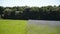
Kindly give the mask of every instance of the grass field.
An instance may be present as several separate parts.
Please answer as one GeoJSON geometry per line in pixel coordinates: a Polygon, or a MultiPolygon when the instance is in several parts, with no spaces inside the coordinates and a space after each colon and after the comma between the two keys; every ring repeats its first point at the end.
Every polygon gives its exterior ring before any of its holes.
{"type": "Polygon", "coordinates": [[[27,31],[28,30],[27,34],[60,34],[60,27],[59,26],[55,26],[43,25],[32,25],[28,26],[28,27],[27,31]]]}
{"type": "Polygon", "coordinates": [[[26,28],[27,20],[0,20],[0,34],[26,34],[26,28]]]}
{"type": "Polygon", "coordinates": [[[29,20],[28,23],[27,29],[28,27],[27,31],[27,34],[60,34],[60,21],[51,21],[39,20],[29,20]]]}
{"type": "Polygon", "coordinates": [[[28,24],[28,20],[0,20],[0,34],[60,34],[60,26],[55,26],[43,25],[38,25],[32,24],[28,24]]]}

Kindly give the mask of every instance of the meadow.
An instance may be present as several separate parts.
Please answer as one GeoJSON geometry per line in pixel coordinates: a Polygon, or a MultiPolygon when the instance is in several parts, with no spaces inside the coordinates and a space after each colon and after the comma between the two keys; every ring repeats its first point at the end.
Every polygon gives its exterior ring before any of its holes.
{"type": "Polygon", "coordinates": [[[60,27],[55,26],[43,25],[30,25],[29,27],[28,25],[27,34],[60,34],[60,27]]]}
{"type": "Polygon", "coordinates": [[[60,21],[53,21],[41,20],[29,20],[28,23],[27,29],[28,27],[27,32],[28,30],[27,34],[60,34],[60,21]]]}
{"type": "Polygon", "coordinates": [[[26,28],[27,20],[0,20],[0,34],[26,34],[26,28]]]}
{"type": "Polygon", "coordinates": [[[30,21],[28,24],[28,20],[0,20],[0,34],[60,34],[60,26],[56,26],[44,25],[39,24],[41,25],[31,24],[30,25],[30,21]]]}

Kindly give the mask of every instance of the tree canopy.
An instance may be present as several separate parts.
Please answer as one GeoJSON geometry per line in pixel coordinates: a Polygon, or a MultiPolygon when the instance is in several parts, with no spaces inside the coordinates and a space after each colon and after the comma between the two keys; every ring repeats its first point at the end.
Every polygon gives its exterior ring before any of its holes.
{"type": "Polygon", "coordinates": [[[18,7],[20,6],[12,7],[4,7],[0,6],[0,13],[1,17],[0,18],[7,19],[30,19],[43,20],[60,20],[60,5],[58,6],[57,6],[53,5],[55,6],[49,6],[37,7],[32,7],[24,6],[18,7]]]}

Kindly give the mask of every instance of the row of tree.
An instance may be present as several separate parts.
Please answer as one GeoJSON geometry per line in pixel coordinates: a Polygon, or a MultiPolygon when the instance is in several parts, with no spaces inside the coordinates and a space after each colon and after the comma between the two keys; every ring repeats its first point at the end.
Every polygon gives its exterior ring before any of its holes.
{"type": "Polygon", "coordinates": [[[20,6],[10,7],[4,7],[0,6],[0,18],[7,19],[31,19],[44,20],[60,20],[60,5],[58,6],[49,6],[37,7],[32,7],[24,6],[18,7],[20,6]]]}

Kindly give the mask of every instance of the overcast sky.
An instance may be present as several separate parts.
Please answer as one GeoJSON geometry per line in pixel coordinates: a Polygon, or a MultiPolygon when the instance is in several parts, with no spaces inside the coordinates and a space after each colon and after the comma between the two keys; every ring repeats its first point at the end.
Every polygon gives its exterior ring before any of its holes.
{"type": "Polygon", "coordinates": [[[4,7],[8,6],[12,7],[13,6],[40,6],[38,7],[42,6],[53,5],[60,5],[60,0],[0,0],[0,6],[4,6],[4,7]]]}

